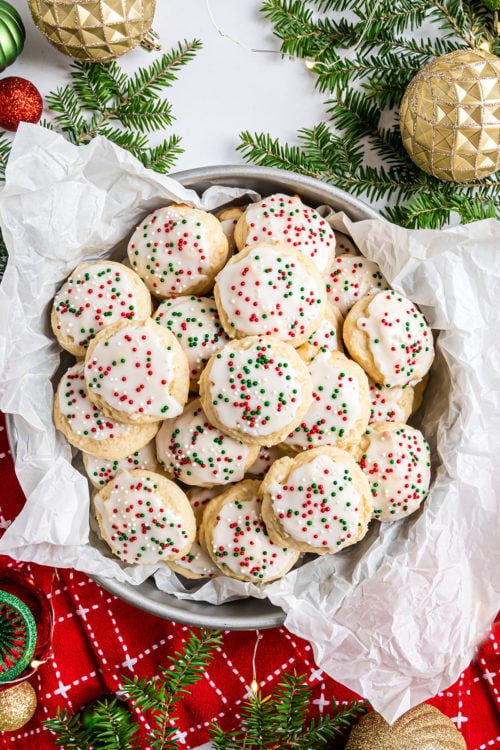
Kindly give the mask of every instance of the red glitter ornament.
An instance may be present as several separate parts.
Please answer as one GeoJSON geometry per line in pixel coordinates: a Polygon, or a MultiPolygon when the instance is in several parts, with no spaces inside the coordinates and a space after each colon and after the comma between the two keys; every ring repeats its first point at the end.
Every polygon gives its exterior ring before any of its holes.
{"type": "Polygon", "coordinates": [[[0,127],[10,131],[16,131],[21,121],[36,123],[40,120],[43,108],[43,100],[37,88],[28,80],[20,77],[12,76],[0,80],[0,127]]]}

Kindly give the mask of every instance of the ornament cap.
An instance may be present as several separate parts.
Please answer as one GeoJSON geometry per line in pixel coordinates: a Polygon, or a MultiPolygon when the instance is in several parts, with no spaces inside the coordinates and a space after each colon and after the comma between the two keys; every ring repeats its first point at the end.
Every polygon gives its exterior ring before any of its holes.
{"type": "Polygon", "coordinates": [[[151,27],[142,40],[140,46],[150,52],[153,51],[160,51],[162,48],[160,37],[158,33],[153,29],[151,27]]]}

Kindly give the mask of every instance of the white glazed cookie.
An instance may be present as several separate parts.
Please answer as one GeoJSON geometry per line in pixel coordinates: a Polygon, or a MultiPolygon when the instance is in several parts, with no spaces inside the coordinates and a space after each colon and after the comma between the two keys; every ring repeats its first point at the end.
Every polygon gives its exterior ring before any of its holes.
{"type": "Polygon", "coordinates": [[[370,423],[388,421],[405,423],[408,419],[412,412],[412,407],[414,399],[414,389],[410,386],[388,388],[378,384],[369,379],[370,396],[371,406],[370,423]]]}
{"type": "Polygon", "coordinates": [[[166,563],[173,571],[185,578],[192,579],[209,579],[220,575],[220,570],[213,562],[209,555],[201,546],[198,539],[196,537],[188,552],[179,559],[170,561],[166,563]]]}
{"type": "Polygon", "coordinates": [[[390,521],[402,519],[417,510],[428,493],[430,482],[430,450],[427,442],[420,431],[406,424],[394,422],[372,423],[360,442],[359,450],[361,455],[359,463],[370,484],[373,504],[373,517],[380,521],[390,521]]]}
{"type": "Polygon", "coordinates": [[[312,260],[321,274],[325,274],[330,267],[335,253],[335,235],[328,222],[313,209],[302,203],[300,197],[276,193],[248,206],[236,225],[235,232],[236,245],[240,250],[247,246],[262,242],[279,242],[295,248],[312,260]]]}
{"type": "Polygon", "coordinates": [[[128,256],[132,267],[143,280],[150,291],[157,297],[164,298],[181,294],[202,294],[212,288],[214,277],[226,261],[228,250],[228,242],[220,223],[216,217],[204,211],[179,204],[173,204],[154,211],[144,219],[134,232],[128,244],[128,256]]]}
{"type": "Polygon", "coordinates": [[[180,296],[164,300],[160,303],[154,315],[155,322],[167,328],[176,338],[187,357],[189,366],[190,390],[197,391],[199,378],[204,367],[210,356],[222,346],[228,339],[222,327],[214,300],[211,298],[195,296],[180,296]]]}
{"type": "Polygon", "coordinates": [[[370,401],[368,379],[361,367],[340,352],[322,352],[316,356],[308,366],[313,386],[312,403],[299,424],[282,443],[299,450],[325,445],[332,445],[344,449],[357,442],[367,427],[370,414],[370,401]]]}
{"type": "Polygon", "coordinates": [[[296,250],[281,244],[262,242],[256,245],[249,246],[233,257],[217,275],[214,294],[222,325],[229,336],[237,338],[253,335],[272,335],[297,347],[304,342],[319,326],[325,314],[326,298],[325,284],[313,262],[296,250]]]}
{"type": "Polygon", "coordinates": [[[119,263],[107,260],[82,264],[77,267],[55,295],[51,313],[51,323],[54,334],[62,347],[77,357],[84,357],[90,341],[104,328],[120,320],[146,320],[151,314],[151,297],[149,291],[137,274],[119,263]]]}
{"type": "Polygon", "coordinates": [[[336,256],[348,254],[356,255],[360,255],[360,252],[357,246],[351,238],[345,234],[334,229],[334,233],[336,241],[336,256]]]}
{"type": "Polygon", "coordinates": [[[125,424],[106,416],[89,398],[85,381],[83,362],[79,362],[68,369],[59,382],[54,399],[53,415],[56,428],[62,432],[70,444],[91,455],[110,460],[121,459],[139,450],[152,440],[158,429],[158,424],[125,424]]]}
{"type": "Polygon", "coordinates": [[[432,330],[414,303],[394,290],[387,290],[362,298],[350,310],[344,322],[343,337],[350,354],[363,368],[374,381],[387,387],[413,385],[422,379],[430,368],[434,357],[432,330]]]}
{"type": "Polygon", "coordinates": [[[121,471],[129,471],[137,469],[144,469],[157,472],[159,466],[156,454],[155,442],[152,441],[139,450],[122,459],[110,460],[97,457],[87,453],[82,453],[83,464],[88,477],[93,486],[99,489],[104,486],[110,481],[121,471]]]}
{"type": "Polygon", "coordinates": [[[221,485],[207,488],[199,487],[186,487],[186,493],[197,522],[198,527],[201,523],[204,510],[207,503],[212,499],[223,492],[226,488],[221,485]]]}
{"type": "Polygon", "coordinates": [[[304,344],[296,349],[305,362],[310,362],[318,353],[328,351],[338,351],[343,352],[343,342],[342,337],[343,317],[338,308],[330,303],[327,303],[324,317],[319,327],[312,333],[304,344]]]}
{"type": "Polygon", "coordinates": [[[276,544],[294,546],[297,550],[313,552],[317,554],[334,553],[361,540],[366,533],[371,516],[372,505],[368,481],[350,454],[331,446],[323,446],[300,453],[294,459],[285,457],[274,463],[262,483],[260,491],[263,497],[262,513],[269,535],[276,544]]]}
{"type": "Polygon", "coordinates": [[[205,509],[200,534],[201,542],[216,565],[224,574],[239,580],[263,583],[282,577],[296,563],[300,552],[273,543],[269,537],[261,515],[262,500],[259,494],[260,480],[245,480],[226,490],[208,503],[205,509]]]}
{"type": "Polygon", "coordinates": [[[175,483],[156,473],[143,470],[121,472],[94,496],[94,505],[96,516],[102,536],[113,552],[122,561],[129,564],[145,564],[152,565],[170,559],[178,559],[188,552],[195,538],[196,530],[196,522],[188,500],[184,493],[175,483]]]}
{"type": "Polygon", "coordinates": [[[198,398],[188,404],[180,416],[164,421],[156,437],[156,444],[158,460],[166,473],[185,484],[202,487],[225,484],[242,480],[247,469],[255,460],[258,454],[258,446],[245,444],[225,434],[210,424],[198,398]]]}
{"type": "Polygon", "coordinates": [[[229,435],[243,442],[269,446],[278,444],[300,421],[311,403],[312,385],[310,376],[305,364],[292,346],[269,336],[255,336],[231,341],[212,357],[203,371],[200,381],[200,396],[203,407],[210,422],[229,435]]]}
{"type": "Polygon", "coordinates": [[[257,457],[253,464],[248,468],[247,473],[248,478],[254,478],[263,479],[273,463],[280,458],[294,452],[289,450],[288,446],[281,444],[269,447],[261,446],[257,457]]]}
{"type": "Polygon", "coordinates": [[[326,278],[327,295],[329,302],[337,306],[344,317],[356,301],[363,297],[390,288],[376,263],[367,259],[360,255],[344,254],[336,257],[326,278]]]}
{"type": "Polygon", "coordinates": [[[188,396],[189,382],[187,358],[173,334],[149,319],[142,323],[119,322],[104,330],[90,343],[85,360],[85,377],[90,398],[105,413],[112,417],[125,422],[138,423],[157,422],[181,413],[188,396]]]}
{"type": "Polygon", "coordinates": [[[220,223],[228,241],[229,256],[233,255],[234,253],[238,251],[235,240],[234,234],[237,223],[243,212],[243,208],[239,207],[233,207],[222,211],[216,215],[220,223]]]}

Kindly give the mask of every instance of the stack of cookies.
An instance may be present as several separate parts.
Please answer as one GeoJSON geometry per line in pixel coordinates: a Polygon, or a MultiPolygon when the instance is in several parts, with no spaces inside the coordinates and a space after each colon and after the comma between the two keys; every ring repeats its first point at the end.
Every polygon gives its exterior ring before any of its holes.
{"type": "Polygon", "coordinates": [[[297,196],[275,194],[251,205],[222,212],[219,216],[174,203],[148,215],[129,240],[127,262],[98,261],[78,266],[55,296],[51,323],[59,344],[77,358],[59,382],[54,401],[54,421],[70,443],[83,452],[84,467],[95,490],[92,505],[102,536],[116,557],[128,564],[168,565],[183,577],[200,579],[223,575],[260,584],[283,576],[304,553],[333,554],[363,539],[371,520],[396,521],[418,509],[430,485],[430,453],[423,434],[406,422],[420,404],[434,353],[431,329],[414,303],[389,287],[376,264],[361,256],[348,238],[334,232],[326,220],[297,196]]]}

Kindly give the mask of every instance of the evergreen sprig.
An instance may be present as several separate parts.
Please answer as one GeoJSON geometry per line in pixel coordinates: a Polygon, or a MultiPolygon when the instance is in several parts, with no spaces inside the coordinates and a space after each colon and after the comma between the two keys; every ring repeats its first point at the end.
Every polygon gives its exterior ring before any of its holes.
{"type": "Polygon", "coordinates": [[[478,0],[367,0],[361,4],[356,0],[265,0],[261,11],[273,25],[283,53],[306,60],[314,74],[316,88],[328,95],[324,121],[311,128],[302,128],[297,134],[297,145],[282,143],[269,134],[241,132],[239,149],[249,161],[264,166],[275,166],[299,172],[331,183],[353,194],[373,200],[392,203],[382,211],[387,218],[408,227],[442,227],[456,213],[463,222],[489,217],[500,218],[500,174],[466,183],[451,183],[438,180],[417,168],[403,147],[396,113],[408,83],[420,69],[434,58],[460,48],[476,47],[486,42],[493,52],[500,56],[500,39],[494,32],[491,12],[478,0]],[[435,30],[432,38],[416,38],[412,33],[425,22],[435,30]],[[380,167],[369,166],[375,153],[383,163],[380,167]]]}

